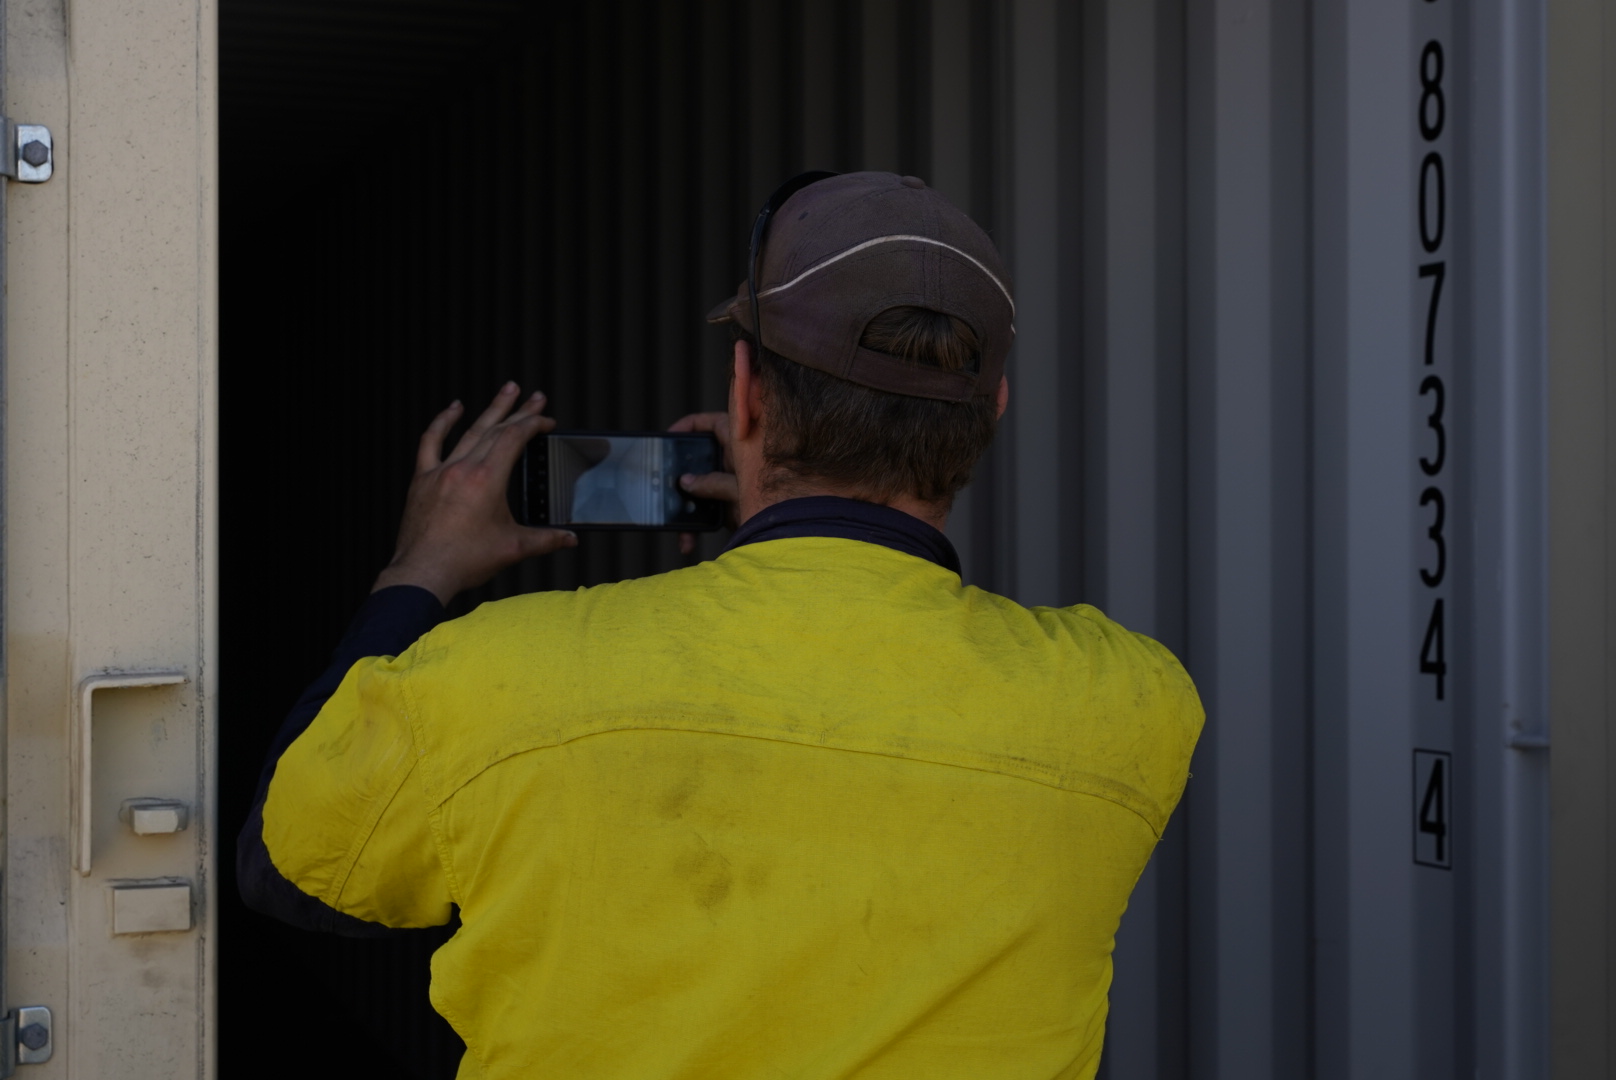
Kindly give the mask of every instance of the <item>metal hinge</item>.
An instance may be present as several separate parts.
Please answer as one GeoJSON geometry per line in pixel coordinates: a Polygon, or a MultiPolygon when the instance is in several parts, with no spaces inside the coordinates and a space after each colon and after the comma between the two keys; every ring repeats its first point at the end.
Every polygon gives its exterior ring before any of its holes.
{"type": "Polygon", "coordinates": [[[0,118],[0,175],[25,183],[40,183],[50,179],[53,171],[54,157],[52,136],[48,128],[40,125],[18,124],[7,118],[0,118]]]}
{"type": "Polygon", "coordinates": [[[39,1064],[49,1061],[53,1051],[51,1010],[44,1006],[28,1006],[19,1008],[0,1019],[0,1078],[12,1076],[18,1065],[39,1064]]]}

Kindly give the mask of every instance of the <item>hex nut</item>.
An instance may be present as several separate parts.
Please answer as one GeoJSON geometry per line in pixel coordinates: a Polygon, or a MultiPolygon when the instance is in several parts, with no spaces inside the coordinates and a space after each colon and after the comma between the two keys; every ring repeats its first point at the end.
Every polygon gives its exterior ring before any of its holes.
{"type": "Polygon", "coordinates": [[[48,1044],[50,1037],[48,1030],[42,1025],[37,1023],[24,1025],[18,1033],[19,1042],[29,1050],[38,1051],[48,1044]]]}
{"type": "Polygon", "coordinates": [[[20,154],[24,162],[33,167],[40,167],[48,162],[50,155],[48,147],[42,142],[38,140],[33,140],[22,146],[20,154]]]}

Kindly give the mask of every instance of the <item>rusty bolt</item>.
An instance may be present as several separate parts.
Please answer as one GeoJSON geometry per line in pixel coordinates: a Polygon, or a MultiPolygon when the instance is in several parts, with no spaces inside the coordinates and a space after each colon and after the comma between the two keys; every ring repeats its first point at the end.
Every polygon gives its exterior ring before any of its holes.
{"type": "Polygon", "coordinates": [[[24,145],[21,149],[21,156],[24,162],[33,167],[43,166],[49,159],[49,150],[43,142],[36,140],[32,140],[24,145]]]}

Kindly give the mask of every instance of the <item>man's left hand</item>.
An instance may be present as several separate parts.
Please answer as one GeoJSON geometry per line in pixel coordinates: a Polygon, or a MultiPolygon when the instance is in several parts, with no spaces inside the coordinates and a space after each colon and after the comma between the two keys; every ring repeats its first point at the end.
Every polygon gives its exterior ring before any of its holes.
{"type": "MultiPolygon", "coordinates": [[[[697,498],[717,500],[730,504],[731,528],[736,524],[733,520],[734,506],[738,501],[738,482],[733,470],[729,415],[725,412],[707,412],[684,416],[670,426],[669,431],[679,433],[704,432],[712,434],[720,443],[723,457],[721,470],[706,474],[686,475],[679,478],[679,489],[697,498]]],[[[679,538],[681,555],[690,555],[696,550],[696,535],[685,531],[679,538]]]]}

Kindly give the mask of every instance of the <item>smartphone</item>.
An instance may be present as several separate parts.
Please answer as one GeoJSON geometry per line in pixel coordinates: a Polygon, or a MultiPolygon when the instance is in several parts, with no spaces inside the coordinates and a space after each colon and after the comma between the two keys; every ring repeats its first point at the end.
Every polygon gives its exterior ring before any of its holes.
{"type": "Polygon", "coordinates": [[[717,530],[728,523],[730,506],[722,501],[692,498],[677,487],[680,476],[723,470],[722,448],[711,434],[570,432],[540,436],[529,443],[513,477],[511,496],[514,515],[522,524],[584,530],[659,530],[693,532],[717,530]]]}

